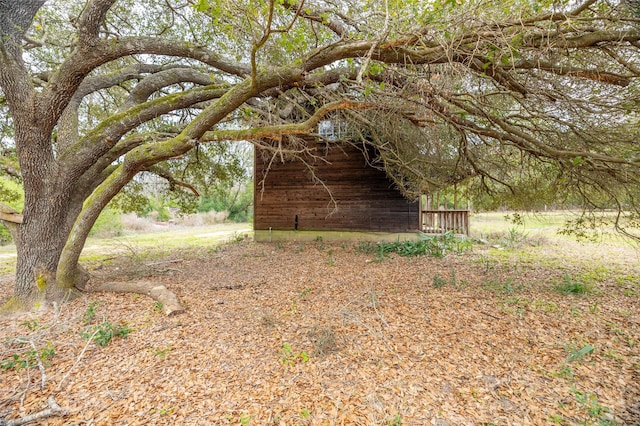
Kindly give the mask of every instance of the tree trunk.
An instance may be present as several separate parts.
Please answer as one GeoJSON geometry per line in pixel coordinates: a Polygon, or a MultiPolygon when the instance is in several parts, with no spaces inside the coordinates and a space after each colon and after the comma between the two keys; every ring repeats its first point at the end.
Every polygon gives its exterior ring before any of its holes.
{"type": "Polygon", "coordinates": [[[17,253],[16,276],[13,305],[17,308],[27,308],[35,303],[54,302],[60,302],[74,296],[74,287],[82,288],[88,279],[88,274],[83,271],[78,271],[73,282],[59,283],[55,278],[61,253],[68,236],[67,215],[70,209],[59,202],[45,200],[37,203],[33,210],[25,210],[23,223],[20,227],[16,241],[17,253]]]}
{"type": "Polygon", "coordinates": [[[78,278],[77,267],[80,255],[85,244],[90,231],[102,211],[111,200],[131,179],[135,175],[136,171],[127,171],[123,166],[119,166],[113,173],[88,196],[84,203],[84,207],[78,212],[75,222],[70,230],[67,238],[62,247],[59,257],[59,265],[56,277],[58,282],[67,287],[77,286],[76,282],[78,278]]]}
{"type": "Polygon", "coordinates": [[[32,220],[21,226],[16,240],[17,254],[16,276],[13,296],[10,300],[0,311],[15,311],[28,309],[38,303],[63,302],[78,295],[84,288],[89,279],[89,273],[78,264],[74,265],[74,274],[72,279],[61,282],[55,279],[61,253],[64,247],[68,233],[64,228],[65,215],[60,212],[45,211],[43,215],[31,215],[32,220]]]}
{"type": "Polygon", "coordinates": [[[16,277],[13,298],[5,309],[16,310],[27,309],[37,303],[58,302],[68,299],[76,293],[74,287],[82,288],[88,279],[88,274],[82,270],[75,274],[73,282],[60,283],[56,281],[56,273],[62,251],[67,240],[74,220],[81,210],[82,200],[71,195],[77,192],[72,183],[68,182],[59,168],[48,155],[34,152],[33,147],[44,143],[35,137],[26,144],[26,149],[22,149],[19,155],[23,157],[34,157],[38,160],[31,164],[41,165],[23,167],[23,182],[25,190],[25,201],[21,224],[17,225],[15,236],[17,252],[16,277]]]}
{"type": "Polygon", "coordinates": [[[56,161],[51,142],[51,122],[43,121],[38,113],[39,101],[34,97],[28,97],[23,103],[14,108],[14,119],[16,146],[22,174],[25,199],[21,222],[14,231],[17,251],[16,277],[13,297],[3,310],[16,310],[27,309],[36,303],[51,302],[60,302],[73,296],[75,287],[82,287],[88,279],[87,273],[79,272],[74,275],[74,280],[61,283],[56,282],[56,273],[62,251],[67,240],[73,223],[81,210],[83,199],[83,188],[76,188],[77,184],[70,180],[68,171],[56,161]]]}

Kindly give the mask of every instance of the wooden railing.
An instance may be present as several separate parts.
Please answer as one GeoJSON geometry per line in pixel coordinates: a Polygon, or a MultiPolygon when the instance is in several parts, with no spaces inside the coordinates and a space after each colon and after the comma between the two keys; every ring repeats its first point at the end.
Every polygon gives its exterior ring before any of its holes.
{"type": "Polygon", "coordinates": [[[426,233],[444,233],[450,231],[459,234],[469,235],[469,210],[421,210],[421,223],[422,231],[426,233]]]}

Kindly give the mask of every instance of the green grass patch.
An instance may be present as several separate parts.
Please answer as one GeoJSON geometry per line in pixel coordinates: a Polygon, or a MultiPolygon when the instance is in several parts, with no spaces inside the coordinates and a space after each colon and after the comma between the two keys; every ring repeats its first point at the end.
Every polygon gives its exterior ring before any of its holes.
{"type": "Polygon", "coordinates": [[[569,273],[565,272],[562,279],[556,286],[556,290],[564,294],[575,294],[580,295],[594,292],[594,286],[592,282],[585,282],[572,278],[569,273]]]}
{"type": "Polygon", "coordinates": [[[607,266],[600,265],[581,273],[577,274],[576,279],[584,283],[587,283],[592,286],[598,283],[601,283],[607,280],[607,278],[615,274],[607,266]]]}
{"type": "Polygon", "coordinates": [[[244,240],[244,234],[252,232],[249,229],[250,225],[245,223],[234,223],[232,224],[219,224],[202,227],[176,228],[168,225],[168,229],[164,230],[134,234],[127,234],[119,237],[109,238],[89,238],[81,256],[81,262],[98,262],[111,258],[115,255],[122,255],[131,257],[135,260],[142,260],[146,261],[160,259],[177,250],[210,249],[226,243],[235,242],[244,240]]]}
{"type": "Polygon", "coordinates": [[[515,292],[523,290],[524,286],[520,283],[516,282],[513,277],[508,277],[503,280],[499,280],[489,279],[484,282],[483,286],[485,289],[493,291],[497,293],[510,295],[515,293],[515,292]]]}
{"type": "Polygon", "coordinates": [[[561,256],[550,256],[543,246],[530,246],[511,249],[506,249],[502,247],[492,248],[487,251],[484,255],[485,259],[481,259],[481,262],[492,263],[494,267],[500,264],[515,264],[535,268],[542,267],[552,269],[559,268],[567,264],[567,259],[561,256]]]}
{"type": "Polygon", "coordinates": [[[549,313],[557,312],[559,309],[558,304],[552,301],[538,300],[534,300],[532,304],[533,308],[536,310],[540,310],[549,313]]]}

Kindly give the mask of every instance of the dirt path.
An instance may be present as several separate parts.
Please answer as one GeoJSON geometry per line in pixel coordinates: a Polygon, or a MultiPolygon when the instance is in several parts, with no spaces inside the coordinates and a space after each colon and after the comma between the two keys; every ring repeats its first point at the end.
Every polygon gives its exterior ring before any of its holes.
{"type": "MultiPolygon", "coordinates": [[[[598,276],[590,293],[565,295],[554,289],[564,278],[566,270],[525,261],[496,260],[482,247],[464,256],[375,259],[374,255],[362,253],[354,244],[259,244],[248,242],[172,255],[181,260],[153,276],[177,293],[188,309],[182,316],[164,317],[150,299],[134,295],[89,294],[64,306],[56,320],[51,312],[10,320],[0,318],[0,360],[28,356],[29,350],[50,348],[56,351],[43,365],[46,376],[44,390],[40,389],[43,377],[38,367],[0,370],[0,419],[20,417],[46,408],[49,396],[54,395],[59,405],[70,410],[65,418],[52,418],[42,424],[293,425],[445,425],[631,424],[640,421],[640,343],[639,270],[634,260],[617,259],[625,268],[625,275],[598,276]],[[128,325],[133,332],[100,348],[80,337],[89,311],[94,313],[92,324],[128,325]]],[[[133,279],[132,270],[120,263],[94,271],[95,277],[133,279]]],[[[598,264],[583,270],[570,270],[572,276],[600,270],[598,264]]]]}

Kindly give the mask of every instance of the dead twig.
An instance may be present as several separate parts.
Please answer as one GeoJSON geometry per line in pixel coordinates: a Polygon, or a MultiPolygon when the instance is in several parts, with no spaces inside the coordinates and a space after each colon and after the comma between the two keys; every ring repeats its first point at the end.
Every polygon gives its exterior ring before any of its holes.
{"type": "Polygon", "coordinates": [[[19,419],[11,420],[5,420],[7,421],[0,420],[0,426],[19,426],[38,421],[39,420],[55,416],[63,416],[67,415],[69,411],[59,406],[55,400],[55,398],[52,394],[47,400],[48,408],[47,408],[36,413],[25,416],[19,419]]]}
{"type": "Polygon", "coordinates": [[[244,284],[238,284],[236,285],[230,285],[216,286],[212,286],[211,285],[210,290],[236,290],[245,288],[248,285],[244,284]]]}
{"type": "Polygon", "coordinates": [[[488,313],[483,311],[481,311],[481,313],[490,317],[497,320],[500,320],[501,318],[488,313]]]}
{"type": "Polygon", "coordinates": [[[147,263],[144,265],[149,267],[166,264],[173,263],[177,263],[182,262],[185,260],[183,259],[176,259],[174,260],[161,261],[157,262],[147,263]]]}
{"type": "Polygon", "coordinates": [[[171,324],[166,324],[158,328],[153,330],[154,332],[158,332],[170,329],[176,328],[182,326],[182,323],[178,322],[179,323],[171,324]]]}
{"type": "Polygon", "coordinates": [[[94,341],[93,340],[94,338],[99,331],[99,328],[96,328],[96,329],[87,341],[83,349],[74,363],[60,381],[56,389],[58,390],[58,391],[62,389],[63,384],[66,380],[75,367],[76,367],[84,355],[84,354],[88,348],[89,344],[94,341]]]}
{"type": "Polygon", "coordinates": [[[377,303],[372,303],[372,306],[375,312],[383,324],[388,328],[390,328],[390,326],[386,320],[380,313],[377,308],[377,303]]]}
{"type": "Polygon", "coordinates": [[[46,380],[47,378],[45,370],[44,365],[33,340],[29,340],[28,344],[29,343],[33,350],[36,355],[35,356],[37,363],[39,369],[41,374],[41,390],[44,391],[46,387],[46,380]]]}

